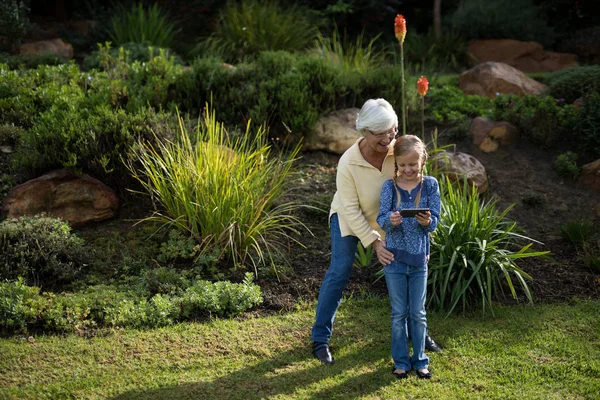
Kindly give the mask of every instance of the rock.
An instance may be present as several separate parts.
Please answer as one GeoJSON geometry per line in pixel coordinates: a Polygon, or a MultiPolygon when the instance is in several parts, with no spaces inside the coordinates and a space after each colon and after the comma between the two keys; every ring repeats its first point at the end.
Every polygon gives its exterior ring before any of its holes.
{"type": "Polygon", "coordinates": [[[521,71],[529,73],[534,72],[552,72],[565,68],[578,66],[577,56],[574,54],[545,51],[540,43],[534,42],[525,42],[509,39],[496,39],[494,40],[479,40],[470,42],[468,46],[468,51],[473,57],[473,65],[488,62],[498,62],[505,63],[521,71]]]}
{"type": "Polygon", "coordinates": [[[518,129],[511,124],[505,121],[496,122],[484,117],[477,117],[472,120],[470,131],[473,138],[473,144],[477,145],[483,151],[487,153],[495,151],[501,146],[507,146],[513,143],[516,139],[518,135],[518,129]]]}
{"type": "Polygon", "coordinates": [[[4,145],[6,146],[0,146],[0,152],[7,154],[9,154],[13,152],[13,150],[12,146],[4,145]]]}
{"type": "Polygon", "coordinates": [[[8,218],[16,218],[26,215],[34,215],[45,213],[50,216],[66,220],[74,227],[80,226],[90,222],[103,220],[113,217],[118,209],[119,203],[116,193],[100,181],[87,175],[79,176],[67,169],[53,171],[40,177],[24,183],[13,188],[5,199],[2,211],[8,218]]]}
{"type": "Polygon", "coordinates": [[[460,152],[450,152],[443,151],[436,153],[433,159],[434,163],[448,176],[451,181],[456,181],[461,177],[466,177],[469,184],[477,188],[478,193],[485,193],[488,188],[488,181],[485,168],[478,159],[468,154],[460,152]]]}
{"type": "Polygon", "coordinates": [[[73,54],[74,54],[72,45],[63,41],[59,38],[56,39],[32,42],[22,44],[19,48],[19,53],[26,55],[33,55],[54,54],[69,59],[73,58],[73,54]]]}
{"type": "Polygon", "coordinates": [[[487,62],[478,65],[462,73],[459,77],[459,88],[466,94],[485,96],[491,98],[495,97],[498,93],[523,95],[527,94],[540,95],[546,88],[546,86],[528,77],[523,73],[507,64],[495,62],[487,62]]]}
{"type": "Polygon", "coordinates": [[[352,146],[361,135],[356,129],[356,118],[359,110],[355,107],[350,109],[338,110],[330,113],[320,118],[317,122],[312,132],[306,136],[303,146],[304,150],[324,150],[333,153],[342,155],[348,148],[352,146]]]}
{"type": "Polygon", "coordinates": [[[590,163],[583,165],[582,169],[582,173],[579,179],[579,183],[598,191],[600,191],[600,159],[599,159],[590,163]]]}

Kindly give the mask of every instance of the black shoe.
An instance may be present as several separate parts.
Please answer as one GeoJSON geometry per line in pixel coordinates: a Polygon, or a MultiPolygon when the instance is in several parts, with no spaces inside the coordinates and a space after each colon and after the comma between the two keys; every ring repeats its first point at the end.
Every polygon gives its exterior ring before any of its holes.
{"type": "Polygon", "coordinates": [[[401,373],[394,372],[396,371],[396,368],[394,366],[392,369],[392,374],[398,379],[406,379],[408,376],[408,371],[405,370],[405,372],[401,373]]]}
{"type": "Polygon", "coordinates": [[[429,351],[436,352],[440,352],[443,350],[442,349],[428,334],[425,339],[425,349],[429,351]]]}
{"type": "Polygon", "coordinates": [[[416,372],[418,377],[421,379],[431,379],[432,375],[432,374],[430,371],[426,372],[422,372],[418,370],[416,372]]]}
{"type": "Polygon", "coordinates": [[[313,356],[326,365],[330,365],[334,364],[334,359],[330,352],[328,344],[324,343],[314,342],[313,345],[313,356]]]}

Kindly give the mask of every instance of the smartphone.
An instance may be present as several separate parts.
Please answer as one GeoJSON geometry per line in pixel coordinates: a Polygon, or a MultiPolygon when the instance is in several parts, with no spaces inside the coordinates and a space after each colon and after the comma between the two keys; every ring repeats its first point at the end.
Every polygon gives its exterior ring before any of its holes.
{"type": "Polygon", "coordinates": [[[421,213],[425,213],[431,210],[428,208],[407,208],[409,209],[404,209],[400,210],[400,213],[403,218],[407,218],[414,217],[418,214],[421,213]]]}

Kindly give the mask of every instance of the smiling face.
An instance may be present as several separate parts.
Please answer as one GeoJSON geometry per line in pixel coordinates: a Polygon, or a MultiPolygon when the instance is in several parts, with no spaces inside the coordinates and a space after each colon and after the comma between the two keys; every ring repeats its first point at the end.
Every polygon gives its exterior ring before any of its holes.
{"type": "Polygon", "coordinates": [[[369,147],[376,152],[381,153],[387,153],[390,144],[394,138],[397,133],[397,129],[394,125],[393,127],[386,131],[380,132],[373,132],[367,129],[364,129],[365,133],[365,137],[367,141],[369,147]]]}
{"type": "Polygon", "coordinates": [[[395,157],[396,163],[398,170],[398,177],[407,182],[411,182],[416,181],[420,179],[420,175],[422,168],[422,155],[416,151],[411,151],[403,155],[395,157]]]}

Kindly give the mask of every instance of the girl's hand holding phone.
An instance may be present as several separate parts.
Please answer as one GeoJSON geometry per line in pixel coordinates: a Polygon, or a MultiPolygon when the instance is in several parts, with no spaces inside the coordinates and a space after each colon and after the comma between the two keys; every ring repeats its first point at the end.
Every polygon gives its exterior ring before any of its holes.
{"type": "Polygon", "coordinates": [[[401,224],[402,222],[402,216],[401,216],[399,211],[394,211],[390,216],[390,221],[393,226],[397,226],[401,224]]]}
{"type": "Polygon", "coordinates": [[[431,222],[431,212],[429,211],[425,211],[427,212],[422,212],[416,215],[417,222],[421,225],[424,226],[429,226],[431,222]]]}

